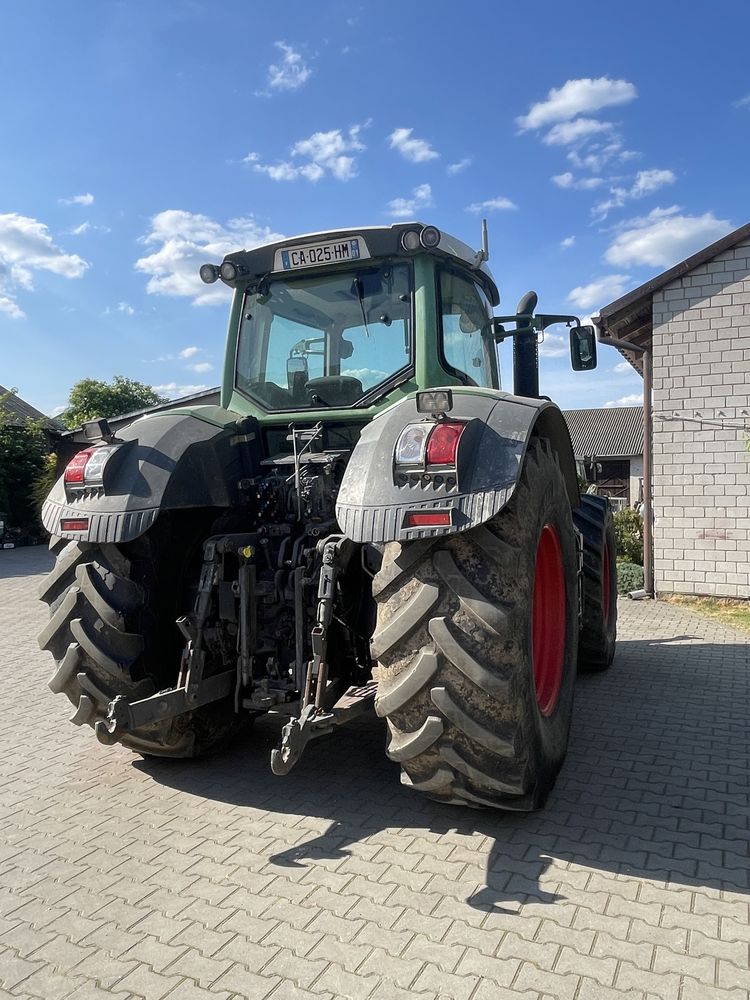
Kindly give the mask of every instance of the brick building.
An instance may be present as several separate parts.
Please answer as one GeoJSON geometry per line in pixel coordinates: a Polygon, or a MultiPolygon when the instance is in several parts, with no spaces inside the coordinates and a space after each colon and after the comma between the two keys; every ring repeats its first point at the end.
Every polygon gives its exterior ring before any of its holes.
{"type": "MultiPolygon", "coordinates": [[[[602,333],[646,347],[651,351],[653,378],[653,461],[654,579],[656,592],[750,598],[750,456],[746,447],[750,426],[750,223],[733,232],[600,310],[602,333]]],[[[644,356],[623,352],[642,374],[644,356]]]]}

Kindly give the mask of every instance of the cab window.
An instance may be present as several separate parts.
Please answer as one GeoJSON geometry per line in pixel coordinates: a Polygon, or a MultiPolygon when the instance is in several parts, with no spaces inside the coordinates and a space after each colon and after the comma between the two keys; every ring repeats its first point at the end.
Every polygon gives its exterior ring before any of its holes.
{"type": "Polygon", "coordinates": [[[498,377],[496,348],[492,326],[492,314],[489,301],[480,287],[467,276],[456,271],[444,269],[439,274],[439,309],[441,320],[441,344],[443,356],[448,368],[466,384],[491,388],[498,388],[498,377]]]}

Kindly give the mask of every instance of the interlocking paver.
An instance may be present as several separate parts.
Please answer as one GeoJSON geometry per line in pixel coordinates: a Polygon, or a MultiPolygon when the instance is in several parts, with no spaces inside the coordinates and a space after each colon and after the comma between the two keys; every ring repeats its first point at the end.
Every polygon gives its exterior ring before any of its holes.
{"type": "Polygon", "coordinates": [[[276,737],[271,719],[257,723],[257,737],[201,764],[142,760],[120,747],[102,748],[89,731],[66,724],[67,708],[45,688],[52,665],[34,644],[47,613],[34,594],[51,558],[42,548],[0,552],[0,625],[6,678],[0,728],[0,996],[38,1000],[161,1000],[251,1000],[407,1000],[747,1000],[750,995],[750,809],[747,802],[750,645],[743,635],[668,604],[620,602],[621,638],[613,671],[579,679],[569,758],[545,810],[531,817],[456,810],[422,800],[399,785],[397,771],[382,753],[383,730],[373,721],[313,744],[297,769],[282,782],[267,771],[267,747],[276,737]]]}

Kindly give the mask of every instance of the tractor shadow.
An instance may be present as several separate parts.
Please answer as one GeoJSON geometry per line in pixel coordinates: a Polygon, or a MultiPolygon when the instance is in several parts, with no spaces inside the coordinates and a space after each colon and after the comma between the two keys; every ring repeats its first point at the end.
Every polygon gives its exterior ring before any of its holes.
{"type": "MultiPolygon", "coordinates": [[[[520,905],[564,902],[575,885],[585,886],[589,872],[650,880],[673,888],[708,887],[742,893],[748,890],[750,803],[747,792],[750,759],[747,720],[750,697],[750,642],[694,643],[694,636],[678,635],[671,638],[620,641],[613,670],[605,674],[582,676],[577,683],[573,730],[567,761],[544,810],[533,814],[496,813],[439,805],[400,785],[398,767],[385,758],[385,727],[373,717],[310,744],[296,769],[283,779],[271,775],[268,760],[280,726],[264,718],[252,733],[213,759],[196,762],[139,760],[133,765],[159,783],[195,796],[255,810],[258,818],[274,813],[277,824],[290,816],[290,829],[302,816],[331,821],[326,829],[264,859],[277,870],[307,867],[349,856],[352,847],[387,829],[397,850],[405,849],[414,837],[451,840],[469,865],[461,877],[461,894],[469,907],[486,912],[517,913],[520,905]],[[569,866],[580,871],[558,881],[556,873],[569,866]]],[[[253,815],[248,815],[248,833],[252,833],[253,815]]]]}

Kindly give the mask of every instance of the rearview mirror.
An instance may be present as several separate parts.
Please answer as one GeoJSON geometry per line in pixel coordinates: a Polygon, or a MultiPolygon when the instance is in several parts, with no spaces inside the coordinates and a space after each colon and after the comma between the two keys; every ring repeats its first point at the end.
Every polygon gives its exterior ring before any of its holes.
{"type": "Polygon", "coordinates": [[[574,371],[588,371],[597,367],[597,354],[595,328],[591,326],[577,326],[570,329],[570,343],[571,363],[574,371]]]}

